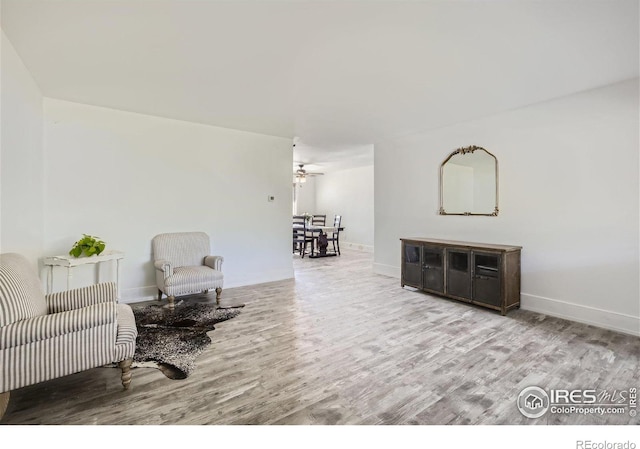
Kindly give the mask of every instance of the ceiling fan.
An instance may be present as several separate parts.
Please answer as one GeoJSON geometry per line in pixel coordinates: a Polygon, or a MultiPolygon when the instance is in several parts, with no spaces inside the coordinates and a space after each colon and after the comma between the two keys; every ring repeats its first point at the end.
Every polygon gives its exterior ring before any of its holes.
{"type": "Polygon", "coordinates": [[[298,169],[294,172],[295,180],[296,182],[301,183],[306,182],[306,178],[307,176],[311,176],[324,175],[324,173],[316,172],[308,172],[308,171],[304,169],[304,164],[298,164],[298,169]]]}

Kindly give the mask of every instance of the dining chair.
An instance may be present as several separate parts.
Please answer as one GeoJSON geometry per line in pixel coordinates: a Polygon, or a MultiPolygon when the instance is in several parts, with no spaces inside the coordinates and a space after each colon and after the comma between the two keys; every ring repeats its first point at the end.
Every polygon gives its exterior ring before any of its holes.
{"type": "Polygon", "coordinates": [[[334,252],[340,255],[339,241],[339,236],[341,224],[341,215],[334,215],[334,221],[333,225],[334,229],[330,235],[327,235],[327,241],[332,243],[334,252]]]}
{"type": "Polygon", "coordinates": [[[301,224],[293,223],[297,225],[293,229],[293,253],[299,252],[301,257],[303,259],[306,252],[307,245],[311,242],[311,253],[315,252],[314,251],[314,238],[312,234],[308,229],[306,220],[303,219],[301,224]]]}
{"type": "Polygon", "coordinates": [[[325,226],[326,224],[326,215],[313,215],[312,220],[312,225],[316,225],[325,226]]]}
{"type": "Polygon", "coordinates": [[[305,217],[302,215],[293,215],[293,219],[292,221],[293,227],[294,225],[293,234],[293,252],[294,254],[297,250],[298,231],[295,227],[296,226],[303,226],[305,223],[305,217]]]}
{"type": "MultiPolygon", "coordinates": [[[[311,227],[318,226],[326,226],[326,215],[319,214],[321,215],[313,215],[311,221],[311,227]]],[[[317,241],[318,243],[314,245],[319,249],[319,244],[318,239],[322,233],[322,230],[315,228],[317,229],[307,230],[316,243],[317,241]]]]}

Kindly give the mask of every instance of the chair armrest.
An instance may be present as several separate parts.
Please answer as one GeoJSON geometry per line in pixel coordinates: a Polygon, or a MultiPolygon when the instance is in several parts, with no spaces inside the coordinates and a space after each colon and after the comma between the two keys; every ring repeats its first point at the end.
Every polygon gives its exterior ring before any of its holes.
{"type": "Polygon", "coordinates": [[[49,294],[45,297],[49,314],[79,309],[92,305],[109,302],[117,302],[117,290],[115,282],[107,282],[80,288],[49,294]]]}
{"type": "Polygon", "coordinates": [[[166,278],[171,275],[173,274],[173,268],[171,265],[170,261],[166,260],[159,259],[159,260],[154,261],[154,265],[155,269],[164,273],[164,278],[166,278]]]}
{"type": "Polygon", "coordinates": [[[221,256],[206,256],[204,260],[204,265],[208,266],[216,270],[221,271],[221,267],[224,260],[225,259],[221,256]]]}
{"type": "Polygon", "coordinates": [[[107,324],[116,324],[116,316],[117,304],[113,302],[104,302],[79,309],[35,317],[15,322],[0,328],[0,350],[48,339],[107,324]]]}

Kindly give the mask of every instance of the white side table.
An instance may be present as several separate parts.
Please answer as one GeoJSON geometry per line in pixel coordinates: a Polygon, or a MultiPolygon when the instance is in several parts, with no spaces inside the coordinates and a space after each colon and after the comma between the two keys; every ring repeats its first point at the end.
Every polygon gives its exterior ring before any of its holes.
{"type": "MultiPolygon", "coordinates": [[[[105,251],[99,255],[87,257],[85,256],[77,258],[70,255],[51,256],[43,258],[43,264],[49,267],[47,278],[47,294],[51,293],[53,286],[53,280],[54,266],[67,267],[67,290],[71,290],[72,272],[72,268],[77,266],[89,264],[99,264],[103,262],[112,261],[116,261],[116,277],[117,295],[120,299],[120,262],[124,257],[124,253],[119,251],[105,251]]],[[[101,282],[98,277],[97,282],[101,282]]]]}

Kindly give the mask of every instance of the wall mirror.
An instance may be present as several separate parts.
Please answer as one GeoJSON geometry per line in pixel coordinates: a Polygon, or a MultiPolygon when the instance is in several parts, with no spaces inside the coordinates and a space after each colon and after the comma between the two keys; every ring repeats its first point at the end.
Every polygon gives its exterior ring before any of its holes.
{"type": "Polygon", "coordinates": [[[498,216],[498,166],[496,157],[485,149],[477,146],[470,147],[460,148],[451,153],[441,165],[440,170],[440,215],[475,215],[498,216]]]}

